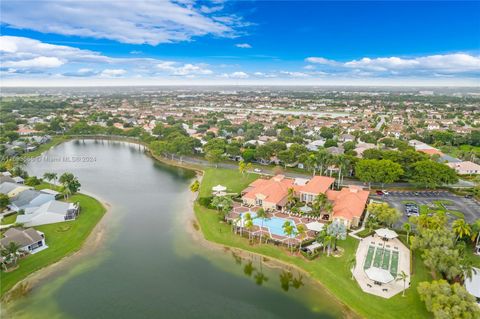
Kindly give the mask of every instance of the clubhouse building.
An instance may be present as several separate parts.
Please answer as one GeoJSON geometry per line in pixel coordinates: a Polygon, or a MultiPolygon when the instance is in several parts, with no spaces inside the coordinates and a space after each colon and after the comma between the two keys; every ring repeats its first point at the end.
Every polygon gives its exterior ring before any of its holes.
{"type": "Polygon", "coordinates": [[[308,205],[312,203],[318,195],[325,194],[328,199],[332,204],[333,210],[331,214],[324,214],[321,220],[328,221],[333,221],[337,220],[349,227],[358,227],[368,199],[369,192],[357,186],[351,186],[345,187],[339,191],[331,189],[335,179],[330,177],[322,176],[315,176],[311,179],[297,178],[288,178],[283,175],[277,175],[269,179],[258,179],[251,183],[246,189],[242,191],[242,200],[244,205],[261,207],[268,211],[285,211],[290,196],[293,196],[308,205]]]}

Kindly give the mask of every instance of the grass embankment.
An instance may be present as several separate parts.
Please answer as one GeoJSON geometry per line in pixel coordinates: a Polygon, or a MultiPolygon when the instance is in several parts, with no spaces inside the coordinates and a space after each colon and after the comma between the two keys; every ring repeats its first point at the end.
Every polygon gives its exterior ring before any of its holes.
{"type": "Polygon", "coordinates": [[[68,200],[70,202],[79,202],[81,209],[80,216],[74,221],[33,227],[45,234],[46,243],[49,247],[42,251],[24,258],[19,261],[19,268],[9,272],[1,272],[1,284],[0,295],[2,296],[17,283],[25,278],[32,273],[58,261],[64,257],[70,255],[79,250],[95,226],[100,220],[106,211],[103,205],[95,199],[86,195],[80,194],[72,195],[68,200]]]}
{"type": "Polygon", "coordinates": [[[7,225],[15,223],[16,219],[16,218],[18,215],[19,214],[15,213],[7,216],[3,218],[2,219],[0,223],[2,225],[7,225]]]}
{"type": "MultiPolygon", "coordinates": [[[[414,262],[411,288],[407,290],[405,298],[400,294],[390,299],[384,299],[363,292],[352,278],[347,261],[355,252],[359,242],[349,236],[346,241],[340,241],[339,246],[345,250],[343,257],[327,257],[323,255],[313,261],[308,261],[300,255],[291,255],[287,248],[278,247],[268,244],[258,244],[250,245],[247,239],[232,233],[231,228],[228,224],[218,222],[219,218],[216,211],[208,209],[195,203],[195,213],[204,236],[208,240],[222,245],[234,247],[271,257],[296,266],[304,270],[321,283],[342,302],[364,318],[402,318],[426,318],[430,317],[424,305],[420,300],[416,288],[419,282],[430,280],[429,275],[419,257],[414,258],[414,262]]],[[[219,184],[227,186],[229,192],[239,192],[257,177],[253,174],[243,176],[236,171],[220,169],[206,169],[199,192],[199,196],[210,196],[212,186],[219,184]]]]}
{"type": "Polygon", "coordinates": [[[65,136],[53,136],[50,142],[40,145],[37,149],[31,152],[25,153],[22,156],[29,158],[37,157],[41,155],[42,153],[59,144],[69,139],[69,137],[65,136]]]}

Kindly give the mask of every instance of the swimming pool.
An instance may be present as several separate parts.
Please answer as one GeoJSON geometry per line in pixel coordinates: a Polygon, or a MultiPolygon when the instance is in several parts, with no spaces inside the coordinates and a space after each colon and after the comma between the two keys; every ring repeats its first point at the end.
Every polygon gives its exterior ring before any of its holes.
{"type": "MultiPolygon", "coordinates": [[[[271,234],[281,236],[286,236],[283,230],[283,225],[287,220],[290,221],[293,227],[295,232],[297,231],[295,222],[293,220],[289,219],[282,218],[276,217],[272,217],[263,221],[263,227],[264,227],[268,228],[271,234]]],[[[253,224],[257,226],[262,226],[262,221],[260,218],[256,218],[256,213],[254,212],[249,212],[253,220],[253,224]]],[[[243,220],[243,216],[247,213],[243,213],[242,218],[243,220]]]]}

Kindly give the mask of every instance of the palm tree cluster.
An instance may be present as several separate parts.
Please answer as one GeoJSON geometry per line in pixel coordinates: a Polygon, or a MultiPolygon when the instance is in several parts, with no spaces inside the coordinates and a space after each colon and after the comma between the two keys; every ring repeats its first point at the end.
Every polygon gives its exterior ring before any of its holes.
{"type": "Polygon", "coordinates": [[[311,171],[314,176],[317,172],[321,175],[323,175],[328,171],[331,178],[333,172],[333,168],[338,171],[337,180],[337,187],[340,187],[343,183],[344,178],[347,172],[352,172],[355,159],[350,156],[341,154],[336,156],[328,153],[324,148],[314,153],[310,153],[304,160],[307,170],[311,171]]]}
{"type": "Polygon", "coordinates": [[[17,265],[18,259],[21,254],[19,250],[22,247],[16,243],[12,241],[5,247],[0,251],[2,268],[6,271],[7,271],[9,266],[12,265],[15,267],[17,265]]]}
{"type": "Polygon", "coordinates": [[[313,214],[318,216],[323,212],[324,214],[329,216],[329,220],[333,210],[333,206],[332,202],[328,199],[326,195],[322,193],[318,194],[320,195],[317,195],[312,204],[312,209],[313,214]]]}

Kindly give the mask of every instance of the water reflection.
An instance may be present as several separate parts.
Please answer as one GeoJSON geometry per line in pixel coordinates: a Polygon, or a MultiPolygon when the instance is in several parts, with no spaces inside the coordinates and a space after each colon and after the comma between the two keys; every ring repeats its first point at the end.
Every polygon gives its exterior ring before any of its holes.
{"type": "MultiPolygon", "coordinates": [[[[251,255],[250,258],[244,258],[234,251],[231,252],[232,257],[237,265],[242,265],[244,260],[246,261],[246,264],[242,266],[243,274],[246,276],[254,279],[255,283],[260,286],[269,281],[269,279],[266,275],[263,270],[263,265],[264,261],[268,261],[268,259],[262,256],[251,255]],[[258,261],[258,266],[255,265],[255,261],[258,261]]],[[[282,269],[282,271],[278,274],[279,278],[280,286],[283,291],[289,291],[291,288],[298,289],[304,286],[305,284],[303,280],[304,279],[301,273],[299,273],[295,276],[290,270],[282,269]]]]}
{"type": "Polygon", "coordinates": [[[299,273],[297,277],[294,277],[292,273],[289,271],[283,270],[279,277],[280,281],[281,288],[285,291],[287,291],[292,287],[296,289],[298,289],[304,285],[302,275],[300,274],[299,273]]]}

